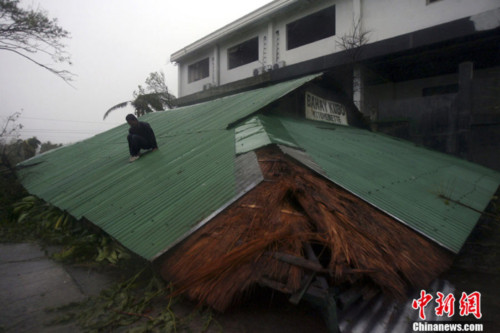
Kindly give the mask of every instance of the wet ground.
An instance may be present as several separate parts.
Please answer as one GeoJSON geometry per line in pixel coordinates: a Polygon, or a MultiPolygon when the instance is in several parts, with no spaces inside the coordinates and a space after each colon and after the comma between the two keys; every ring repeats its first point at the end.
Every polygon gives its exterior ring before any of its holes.
{"type": "MultiPolygon", "coordinates": [[[[20,243],[18,244],[0,244],[0,332],[84,332],[74,323],[50,325],[61,314],[57,311],[46,311],[74,302],[81,302],[89,296],[99,295],[100,291],[114,284],[118,278],[116,272],[106,272],[80,266],[66,265],[51,260],[36,243],[20,243]]],[[[296,307],[287,302],[278,295],[267,297],[257,297],[252,301],[220,315],[215,314],[215,321],[206,332],[258,332],[269,333],[292,332],[324,332],[325,328],[320,317],[307,307],[303,306],[296,307]]],[[[196,305],[181,301],[174,309],[176,314],[187,315],[194,309],[196,305]]],[[[200,332],[205,323],[194,318],[191,324],[191,332],[200,332]]]]}
{"type": "Polygon", "coordinates": [[[83,269],[65,267],[49,259],[37,244],[29,243],[21,243],[19,244],[0,244],[0,332],[77,332],[78,328],[74,325],[69,324],[65,325],[46,327],[44,324],[56,318],[58,313],[50,313],[45,310],[55,308],[73,302],[81,302],[88,296],[97,294],[113,282],[112,277],[104,274],[99,274],[83,269]]]}

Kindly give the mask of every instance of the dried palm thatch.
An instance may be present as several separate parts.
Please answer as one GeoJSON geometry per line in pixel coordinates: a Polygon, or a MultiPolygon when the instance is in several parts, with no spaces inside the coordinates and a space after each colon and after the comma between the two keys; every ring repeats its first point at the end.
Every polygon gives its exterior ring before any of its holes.
{"type": "Polygon", "coordinates": [[[450,266],[452,257],[449,252],[346,191],[285,156],[276,146],[269,146],[256,151],[265,180],[241,199],[233,204],[172,251],[161,265],[162,277],[173,282],[179,293],[183,293],[220,311],[237,301],[261,281],[272,281],[281,291],[293,293],[298,291],[307,268],[301,264],[291,264],[279,259],[288,256],[307,262],[303,244],[313,244],[324,272],[328,272],[330,285],[363,281],[374,285],[390,296],[402,298],[410,287],[423,288],[450,266]]]}

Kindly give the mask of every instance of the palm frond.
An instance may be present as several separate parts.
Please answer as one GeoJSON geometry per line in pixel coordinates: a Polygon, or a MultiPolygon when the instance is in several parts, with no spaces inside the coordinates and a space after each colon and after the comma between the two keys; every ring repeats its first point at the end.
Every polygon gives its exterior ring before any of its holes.
{"type": "Polygon", "coordinates": [[[121,108],[126,107],[129,103],[133,103],[130,101],[125,101],[127,102],[123,102],[116,105],[107,110],[105,114],[104,115],[103,120],[105,120],[110,113],[115,110],[121,108]]]}
{"type": "Polygon", "coordinates": [[[170,93],[165,83],[165,77],[164,72],[152,72],[146,80],[147,87],[143,88],[140,84],[138,87],[138,91],[134,91],[133,96],[133,100],[121,103],[114,106],[107,111],[104,116],[105,120],[109,113],[118,108],[122,108],[130,104],[135,108],[135,115],[139,117],[145,114],[153,112],[162,111],[176,107],[176,97],[170,93]]]}

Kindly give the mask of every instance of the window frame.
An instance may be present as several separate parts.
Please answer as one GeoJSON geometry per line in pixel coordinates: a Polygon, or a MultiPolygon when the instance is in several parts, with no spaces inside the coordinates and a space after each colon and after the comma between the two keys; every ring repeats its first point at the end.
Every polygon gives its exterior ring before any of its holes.
{"type": "Polygon", "coordinates": [[[255,36],[242,42],[227,48],[227,66],[228,70],[234,69],[259,60],[259,49],[260,45],[259,40],[259,36],[255,36]]]}
{"type": "Polygon", "coordinates": [[[286,37],[286,50],[292,50],[336,35],[336,6],[332,5],[288,23],[285,25],[286,37]],[[327,19],[326,21],[319,21],[323,16],[327,19]],[[333,25],[328,20],[333,18],[333,25]],[[318,28],[318,24],[322,24],[323,27],[318,28]],[[305,30],[306,31],[301,33],[299,32],[305,30]],[[316,33],[320,30],[320,34],[316,33]],[[322,28],[328,28],[326,29],[320,29],[322,28]]]}
{"type": "Polygon", "coordinates": [[[210,68],[209,63],[210,65],[209,57],[207,57],[200,60],[189,65],[188,66],[187,77],[188,75],[188,83],[192,83],[198,81],[199,81],[210,76],[210,68]]]}

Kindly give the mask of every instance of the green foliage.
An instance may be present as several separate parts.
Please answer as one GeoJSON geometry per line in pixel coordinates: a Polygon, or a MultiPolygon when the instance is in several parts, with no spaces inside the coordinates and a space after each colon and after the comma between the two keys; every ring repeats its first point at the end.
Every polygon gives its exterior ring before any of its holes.
{"type": "MultiPolygon", "coordinates": [[[[0,236],[5,236],[8,232],[9,228],[5,228],[8,222],[12,220],[13,210],[12,204],[28,194],[22,186],[16,176],[15,169],[16,164],[35,155],[40,142],[35,136],[26,140],[13,140],[7,144],[7,138],[12,137],[17,137],[16,131],[23,126],[16,123],[19,113],[15,113],[9,117],[0,130],[0,222],[0,236]]],[[[45,150],[51,149],[59,145],[54,145],[49,142],[41,145],[43,150],[45,144],[45,150]]],[[[23,230],[18,230],[22,235],[26,232],[23,230]]]]}
{"type": "Polygon", "coordinates": [[[0,239],[4,241],[12,241],[33,240],[42,241],[48,245],[61,245],[62,249],[53,255],[54,259],[66,262],[95,262],[112,264],[116,265],[120,261],[131,257],[131,253],[100,230],[92,230],[90,224],[75,219],[70,215],[49,204],[44,202],[33,196],[27,196],[12,205],[11,219],[1,220],[0,239]]]}
{"type": "Polygon", "coordinates": [[[162,111],[166,109],[170,109],[174,107],[175,100],[175,96],[170,93],[165,82],[165,74],[162,71],[158,72],[152,72],[146,80],[146,89],[139,85],[138,90],[133,92],[134,99],[131,104],[135,108],[137,116],[141,116],[147,113],[158,111],[162,111]]]}
{"type": "Polygon", "coordinates": [[[35,156],[37,149],[41,143],[36,137],[25,140],[19,139],[8,144],[2,145],[0,144],[1,151],[0,152],[2,155],[2,164],[6,165],[7,167],[12,169],[17,163],[35,156]]]}
{"type": "Polygon", "coordinates": [[[102,291],[100,295],[96,297],[92,297],[81,303],[73,304],[57,309],[63,311],[64,315],[60,317],[57,323],[68,321],[76,322],[84,328],[93,331],[99,331],[105,329],[109,331],[121,326],[128,326],[137,322],[142,319],[146,319],[147,326],[166,324],[172,322],[174,327],[176,318],[171,311],[167,311],[168,317],[161,314],[156,319],[150,315],[153,300],[161,296],[165,297],[168,291],[168,287],[149,269],[143,269],[124,282],[117,284],[106,290],[102,291]]]}
{"type": "Polygon", "coordinates": [[[125,107],[130,104],[134,107],[136,116],[141,116],[148,113],[174,108],[176,99],[174,95],[170,93],[165,81],[165,77],[164,73],[160,71],[161,72],[152,72],[146,80],[146,86],[144,89],[140,84],[138,87],[138,91],[134,91],[133,96],[134,100],[120,103],[108,109],[104,115],[103,120],[110,114],[109,113],[117,109],[125,107]]]}
{"type": "Polygon", "coordinates": [[[98,262],[108,262],[112,264],[117,264],[120,260],[125,259],[130,259],[130,253],[122,246],[108,237],[102,237],[98,248],[97,249],[98,254],[95,260],[98,262]]]}
{"type": "Polygon", "coordinates": [[[56,148],[62,147],[62,144],[54,144],[49,141],[46,142],[41,144],[40,153],[43,153],[56,148]]]}
{"type": "Polygon", "coordinates": [[[9,218],[12,213],[12,204],[23,197],[27,194],[24,189],[10,169],[1,164],[0,165],[0,220],[2,221],[9,218]]]}
{"type": "Polygon", "coordinates": [[[178,299],[171,297],[172,290],[171,285],[165,283],[154,271],[150,265],[135,273],[132,277],[105,290],[99,296],[88,298],[85,302],[71,304],[51,310],[62,314],[57,320],[48,325],[70,322],[75,322],[85,330],[91,332],[115,331],[122,327],[126,327],[127,332],[141,333],[150,332],[170,332],[189,331],[194,321],[202,320],[193,331],[204,332],[214,323],[212,313],[208,310],[200,312],[195,311],[182,319],[174,313],[174,307],[177,303],[178,299]]]}

